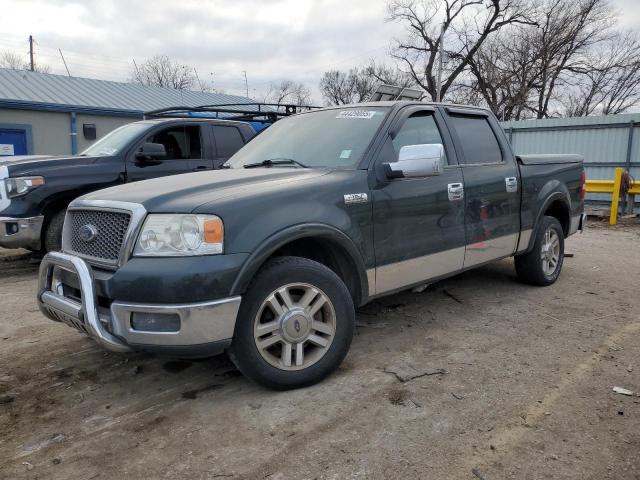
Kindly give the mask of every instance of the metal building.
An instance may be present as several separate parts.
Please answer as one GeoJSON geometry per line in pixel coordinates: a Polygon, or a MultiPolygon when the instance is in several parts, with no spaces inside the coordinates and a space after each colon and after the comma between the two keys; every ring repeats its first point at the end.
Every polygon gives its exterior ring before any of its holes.
{"type": "Polygon", "coordinates": [[[93,142],[119,126],[141,119],[144,111],[177,106],[192,106],[252,102],[246,97],[214,93],[175,90],[134,84],[40,73],[20,70],[0,69],[0,155],[47,154],[73,154],[81,152],[93,142]]]}
{"type": "MultiPolygon", "coordinates": [[[[503,122],[502,125],[510,139],[516,154],[541,153],[577,153],[584,156],[587,176],[588,180],[613,179],[615,166],[626,168],[636,180],[640,180],[640,114],[621,114],[617,115],[564,118],[542,119],[503,122]]],[[[611,199],[610,195],[589,193],[586,200],[609,203],[611,199]]]]}

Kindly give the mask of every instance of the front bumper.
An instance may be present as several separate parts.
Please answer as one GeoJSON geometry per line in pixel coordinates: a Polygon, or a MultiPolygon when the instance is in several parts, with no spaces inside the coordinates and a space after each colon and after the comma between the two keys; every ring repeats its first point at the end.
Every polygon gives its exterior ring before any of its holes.
{"type": "Polygon", "coordinates": [[[81,258],[58,252],[51,252],[43,258],[40,268],[40,277],[37,298],[40,309],[44,315],[53,320],[63,322],[87,334],[108,350],[119,352],[135,350],[149,350],[185,356],[205,356],[219,353],[230,344],[241,299],[239,296],[203,302],[180,304],[150,304],[113,301],[108,308],[99,306],[92,268],[81,258]],[[163,331],[141,329],[134,321],[136,315],[152,320],[173,319],[177,321],[177,328],[163,331]],[[77,277],[80,297],[67,296],[58,269],[68,272],[77,277]]]}
{"type": "Polygon", "coordinates": [[[39,249],[41,245],[41,234],[44,216],[37,216],[35,217],[22,218],[4,217],[0,217],[0,246],[6,248],[24,248],[39,249]]]}

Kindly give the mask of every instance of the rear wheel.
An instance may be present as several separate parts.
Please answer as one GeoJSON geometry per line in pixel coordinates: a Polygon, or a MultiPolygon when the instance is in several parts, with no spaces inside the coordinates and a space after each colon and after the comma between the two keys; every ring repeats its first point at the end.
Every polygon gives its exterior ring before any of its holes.
{"type": "Polygon", "coordinates": [[[561,225],[557,219],[549,216],[544,216],[537,234],[533,248],[530,252],[515,257],[515,265],[517,274],[520,280],[526,283],[543,286],[551,285],[556,281],[560,274],[563,263],[564,255],[564,234],[561,225]]]}
{"type": "Polygon", "coordinates": [[[63,225],[66,213],[66,208],[53,214],[46,225],[46,229],[44,233],[42,246],[45,253],[52,251],[60,251],[62,247],[62,233],[63,225]]]}
{"type": "Polygon", "coordinates": [[[282,257],[269,262],[257,275],[243,299],[237,322],[233,341],[229,352],[232,359],[243,374],[265,387],[281,390],[297,388],[317,383],[337,368],[347,354],[354,331],[355,315],[353,303],[347,287],[337,275],[322,264],[301,257],[282,257]]]}

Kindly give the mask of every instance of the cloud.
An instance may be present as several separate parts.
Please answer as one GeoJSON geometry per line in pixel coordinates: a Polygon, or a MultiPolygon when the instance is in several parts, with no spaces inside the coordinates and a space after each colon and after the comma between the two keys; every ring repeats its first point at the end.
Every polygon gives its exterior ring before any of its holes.
{"type": "Polygon", "coordinates": [[[370,58],[384,58],[391,38],[399,33],[399,26],[385,21],[385,0],[268,0],[153,1],[119,0],[94,2],[55,0],[4,0],[3,5],[3,30],[0,34],[0,49],[15,49],[18,41],[23,40],[22,52],[26,50],[26,31],[34,35],[38,43],[36,50],[39,60],[52,66],[54,73],[65,73],[57,48],[61,48],[73,75],[125,80],[133,66],[132,58],[138,62],[157,54],[164,54],[182,63],[196,67],[202,81],[213,79],[214,85],[233,93],[244,91],[243,69],[247,71],[251,90],[267,90],[269,82],[290,79],[304,82],[315,88],[323,72],[330,68],[345,68],[365,62],[370,58]]]}

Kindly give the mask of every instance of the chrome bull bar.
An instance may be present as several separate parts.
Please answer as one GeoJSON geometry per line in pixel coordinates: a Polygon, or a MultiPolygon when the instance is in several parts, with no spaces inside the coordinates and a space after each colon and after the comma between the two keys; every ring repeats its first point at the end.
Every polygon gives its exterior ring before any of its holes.
{"type": "Polygon", "coordinates": [[[37,296],[39,308],[45,316],[53,320],[65,323],[87,334],[104,347],[109,350],[117,352],[128,352],[132,349],[125,343],[107,331],[100,321],[97,305],[94,277],[91,269],[83,259],[74,256],[58,252],[49,252],[43,259],[40,266],[38,294],[37,296]],[[55,266],[77,275],[79,282],[81,294],[81,303],[75,301],[62,295],[54,275],[55,266]]]}

